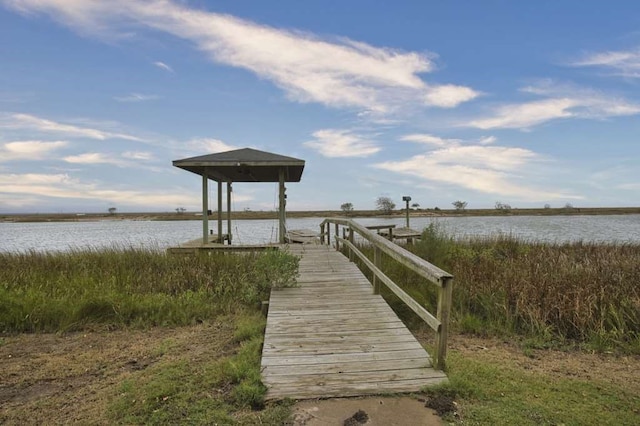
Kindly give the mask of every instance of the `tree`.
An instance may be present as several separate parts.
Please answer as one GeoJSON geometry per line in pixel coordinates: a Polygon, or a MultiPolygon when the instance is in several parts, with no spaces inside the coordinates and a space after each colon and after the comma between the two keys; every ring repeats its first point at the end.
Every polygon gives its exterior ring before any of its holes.
{"type": "Polygon", "coordinates": [[[567,210],[571,210],[575,207],[570,203],[566,203],[564,207],[567,210]]]}
{"type": "Polygon", "coordinates": [[[108,209],[108,213],[112,215],[116,213],[117,209],[116,207],[111,207],[109,208],[108,209]]]}
{"type": "Polygon", "coordinates": [[[394,210],[396,206],[394,202],[389,197],[381,196],[376,201],[376,208],[381,211],[385,214],[389,214],[394,210]]]}
{"type": "Polygon", "coordinates": [[[452,203],[456,210],[460,211],[464,211],[466,208],[468,204],[466,201],[461,201],[459,200],[452,203]]]}
{"type": "Polygon", "coordinates": [[[413,203],[412,205],[411,203],[411,208],[414,209],[418,209],[420,206],[420,204],[418,203],[413,203]]]}
{"type": "Polygon", "coordinates": [[[551,208],[550,204],[545,204],[544,207],[544,209],[549,209],[551,208]]]}
{"type": "Polygon", "coordinates": [[[495,205],[495,209],[498,210],[507,211],[507,212],[511,210],[511,206],[509,204],[500,202],[501,201],[496,201],[495,205]]]}
{"type": "Polygon", "coordinates": [[[179,207],[175,209],[177,213],[178,214],[180,215],[184,213],[187,210],[183,207],[179,207]]]}
{"type": "Polygon", "coordinates": [[[352,203],[348,202],[341,204],[340,208],[347,216],[351,214],[353,212],[354,208],[352,203]]]}

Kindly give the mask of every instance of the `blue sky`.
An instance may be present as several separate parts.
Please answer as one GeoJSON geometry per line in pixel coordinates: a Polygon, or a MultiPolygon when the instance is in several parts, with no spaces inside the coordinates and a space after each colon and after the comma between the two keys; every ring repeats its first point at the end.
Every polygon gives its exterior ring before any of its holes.
{"type": "MultiPolygon", "coordinates": [[[[343,202],[352,202],[356,209],[373,209],[377,196],[390,196],[398,205],[405,194],[424,207],[450,208],[452,200],[466,200],[470,208],[492,208],[497,200],[515,207],[565,206],[637,206],[640,189],[640,2],[552,1],[530,2],[500,1],[298,1],[110,0],[0,0],[0,212],[102,212],[113,206],[120,211],[172,211],[179,207],[198,210],[201,190],[199,177],[171,166],[171,160],[249,146],[307,160],[302,182],[288,185],[288,209],[338,209],[343,202]]],[[[276,205],[274,184],[235,184],[233,209],[273,210],[276,205]]]]}

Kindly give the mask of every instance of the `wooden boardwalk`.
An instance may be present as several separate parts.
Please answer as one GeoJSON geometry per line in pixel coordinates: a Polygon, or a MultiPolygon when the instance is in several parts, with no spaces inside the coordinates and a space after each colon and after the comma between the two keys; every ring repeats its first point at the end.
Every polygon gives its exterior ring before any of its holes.
{"type": "Polygon", "coordinates": [[[373,294],[371,284],[355,265],[340,253],[326,246],[316,245],[289,246],[292,253],[301,256],[300,266],[299,287],[275,290],[271,294],[262,358],[262,381],[268,388],[267,399],[295,398],[301,399],[419,391],[421,387],[446,381],[445,373],[432,369],[431,358],[381,297],[373,294]]]}

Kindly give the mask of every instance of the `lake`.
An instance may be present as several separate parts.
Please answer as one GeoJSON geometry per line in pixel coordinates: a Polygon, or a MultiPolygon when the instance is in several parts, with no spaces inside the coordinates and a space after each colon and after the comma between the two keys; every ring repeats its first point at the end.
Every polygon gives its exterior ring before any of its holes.
{"type": "MultiPolygon", "coordinates": [[[[202,234],[201,221],[146,221],[106,220],[91,222],[0,223],[0,251],[61,251],[73,249],[127,246],[161,249],[197,238],[202,234]]],[[[483,236],[501,233],[529,239],[553,242],[575,241],[622,242],[640,243],[640,215],[628,215],[576,216],[505,216],[483,217],[429,217],[411,218],[411,227],[420,230],[434,222],[442,225],[446,231],[457,236],[483,236]]],[[[235,244],[255,244],[277,241],[278,225],[277,220],[244,220],[232,222],[232,231],[235,244]]],[[[318,230],[323,218],[288,219],[288,229],[309,229],[318,230]]],[[[393,224],[404,226],[404,218],[383,219],[379,218],[355,218],[364,225],[381,224],[393,224]]],[[[215,228],[217,223],[210,221],[210,227],[215,228]]]]}

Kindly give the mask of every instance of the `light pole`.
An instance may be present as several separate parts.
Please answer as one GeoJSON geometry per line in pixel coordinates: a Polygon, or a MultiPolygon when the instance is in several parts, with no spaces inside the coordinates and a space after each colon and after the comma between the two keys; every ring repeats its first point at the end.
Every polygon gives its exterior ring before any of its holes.
{"type": "Polygon", "coordinates": [[[409,202],[411,201],[411,197],[409,196],[404,196],[403,195],[402,200],[406,202],[406,227],[409,228],[410,228],[409,214],[409,202]]]}

